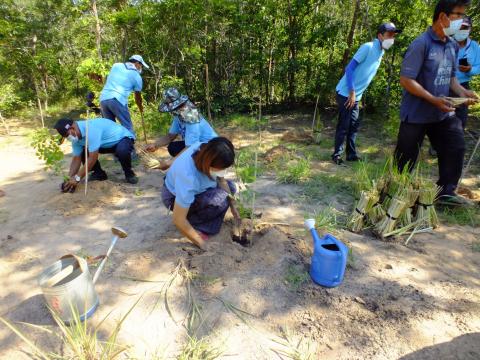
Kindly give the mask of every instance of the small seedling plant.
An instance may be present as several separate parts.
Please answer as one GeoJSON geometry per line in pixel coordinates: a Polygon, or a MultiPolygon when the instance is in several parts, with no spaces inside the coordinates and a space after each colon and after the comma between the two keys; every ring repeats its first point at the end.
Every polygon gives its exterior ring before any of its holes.
{"type": "Polygon", "coordinates": [[[52,170],[54,174],[62,176],[64,180],[68,180],[68,176],[62,171],[62,162],[64,158],[64,154],[60,147],[60,136],[52,135],[47,128],[41,128],[33,131],[31,135],[31,145],[35,150],[36,157],[45,162],[47,172],[52,170]]]}

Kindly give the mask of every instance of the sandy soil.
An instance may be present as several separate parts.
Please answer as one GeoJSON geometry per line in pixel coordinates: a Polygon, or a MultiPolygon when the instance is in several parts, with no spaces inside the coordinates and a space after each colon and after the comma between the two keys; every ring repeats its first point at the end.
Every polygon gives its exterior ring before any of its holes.
{"type": "MultiPolygon", "coordinates": [[[[0,315],[14,322],[27,322],[57,329],[44,304],[36,279],[41,270],[64,254],[97,255],[106,251],[111,237],[110,228],[116,224],[129,231],[129,236],[119,241],[105,270],[96,286],[102,304],[90,321],[95,324],[111,312],[99,335],[105,336],[123,314],[139,301],[123,324],[119,342],[130,346],[124,357],[143,359],[175,358],[187,340],[186,322],[190,298],[201,308],[202,320],[195,328],[196,336],[208,339],[211,347],[219,347],[226,359],[278,359],[293,350],[301,338],[300,349],[303,354],[311,353],[313,359],[480,359],[480,253],[472,251],[472,242],[480,238],[479,228],[441,226],[435,233],[418,235],[407,247],[397,243],[385,243],[368,236],[341,231],[338,237],[352,246],[353,254],[342,285],[333,289],[322,288],[308,280],[297,287],[285,280],[291,270],[303,275],[308,268],[312,249],[311,239],[302,231],[303,216],[316,204],[305,205],[298,186],[277,184],[270,174],[263,175],[253,187],[260,193],[257,203],[262,217],[251,247],[243,247],[231,241],[228,219],[220,234],[212,238],[209,252],[201,253],[177,233],[159,197],[162,181],[160,173],[136,167],[141,182],[135,186],[124,184],[120,165],[103,157],[110,180],[91,184],[86,198],[82,190],[72,194],[60,194],[59,189],[60,178],[46,173],[22,136],[0,138],[0,189],[6,193],[0,200],[0,315]],[[171,277],[180,262],[194,275],[190,293],[182,276],[171,277]],[[290,226],[267,224],[287,222],[290,226]],[[285,336],[292,345],[287,346],[285,336]]],[[[0,359],[30,359],[28,347],[2,324],[0,328],[0,359]]],[[[57,339],[38,330],[18,324],[38,345],[47,350],[61,352],[62,346],[57,339]]],[[[238,147],[256,139],[256,134],[242,134],[227,129],[238,147]]],[[[277,140],[280,134],[264,133],[264,141],[277,140]]],[[[318,166],[335,171],[328,163],[318,162],[318,166]]]]}

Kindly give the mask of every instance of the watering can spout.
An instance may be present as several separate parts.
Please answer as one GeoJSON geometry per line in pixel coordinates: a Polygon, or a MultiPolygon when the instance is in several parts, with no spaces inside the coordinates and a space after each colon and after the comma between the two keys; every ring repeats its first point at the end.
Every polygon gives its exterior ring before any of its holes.
{"type": "Polygon", "coordinates": [[[320,245],[320,241],[321,241],[315,228],[315,219],[306,219],[304,223],[305,226],[307,230],[309,230],[312,236],[314,245],[314,248],[316,248],[320,245]]]}

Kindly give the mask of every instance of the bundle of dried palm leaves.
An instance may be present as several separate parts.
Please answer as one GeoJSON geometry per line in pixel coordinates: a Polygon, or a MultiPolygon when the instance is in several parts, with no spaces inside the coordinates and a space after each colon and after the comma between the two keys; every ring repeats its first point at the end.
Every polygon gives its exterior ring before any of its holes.
{"type": "Polygon", "coordinates": [[[360,194],[360,199],[355,207],[351,216],[348,223],[350,229],[354,232],[360,232],[364,227],[367,216],[372,210],[373,206],[378,203],[379,197],[378,193],[374,187],[369,191],[362,191],[360,194]]]}
{"type": "Polygon", "coordinates": [[[161,169],[162,165],[161,161],[151,154],[146,151],[142,149],[141,148],[138,152],[139,157],[142,163],[146,168],[153,169],[161,169]]]}
{"type": "Polygon", "coordinates": [[[439,223],[439,219],[434,206],[434,202],[439,193],[440,189],[437,185],[431,182],[427,181],[423,181],[421,185],[421,189],[419,191],[418,203],[417,208],[415,220],[418,222],[421,228],[434,228],[438,227],[439,223]]]}

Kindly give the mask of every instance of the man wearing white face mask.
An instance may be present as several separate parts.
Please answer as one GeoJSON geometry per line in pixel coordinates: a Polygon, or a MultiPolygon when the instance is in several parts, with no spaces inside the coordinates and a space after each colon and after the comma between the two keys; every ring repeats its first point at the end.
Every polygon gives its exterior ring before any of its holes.
{"type": "Polygon", "coordinates": [[[336,130],[334,152],[332,155],[332,161],[338,165],[343,163],[341,156],[343,152],[345,139],[346,137],[346,157],[347,161],[359,161],[355,145],[355,141],[360,124],[359,119],[359,108],[358,104],[361,99],[363,93],[367,88],[375,76],[380,65],[385,50],[388,50],[393,45],[396,34],[401,33],[401,30],[397,29],[393,23],[385,23],[379,26],[377,33],[377,38],[371,42],[363,44],[356,53],[346,68],[344,75],[336,87],[337,97],[337,104],[339,112],[338,122],[336,130]]]}
{"type": "Polygon", "coordinates": [[[135,101],[140,112],[143,113],[143,104],[141,94],[143,83],[141,75],[143,68],[149,69],[149,67],[140,55],[132,55],[126,63],[115,63],[112,67],[100,96],[100,106],[103,117],[114,121],[118,119],[122,126],[135,135],[131,118],[128,107],[128,98],[131,92],[135,91],[135,101]]]}
{"type": "Polygon", "coordinates": [[[464,135],[461,121],[455,114],[455,109],[446,98],[451,91],[457,96],[471,98],[473,102],[477,98],[475,93],[461,86],[455,76],[458,50],[458,45],[450,36],[454,35],[461,26],[469,0],[440,0],[437,4],[434,13],[432,26],[411,43],[404,57],[400,74],[400,82],[404,90],[400,111],[401,122],[399,131],[395,156],[399,169],[403,170],[406,165],[411,171],[416,163],[425,135],[429,137],[430,141],[438,156],[439,178],[437,183],[441,189],[438,199],[439,203],[452,206],[467,204],[464,199],[456,195],[455,191],[462,172],[465,149],[464,135]]]}
{"type": "MultiPolygon", "coordinates": [[[[458,55],[458,68],[456,75],[459,82],[465,89],[470,89],[470,83],[472,77],[480,74],[480,45],[469,37],[472,26],[472,22],[470,17],[465,17],[460,29],[453,35],[458,44],[460,49],[458,55]]],[[[456,114],[462,122],[463,127],[465,130],[468,114],[468,106],[462,105],[456,109],[456,114]]]]}

